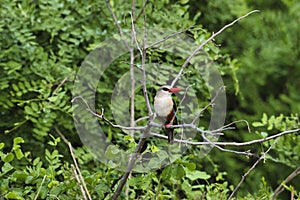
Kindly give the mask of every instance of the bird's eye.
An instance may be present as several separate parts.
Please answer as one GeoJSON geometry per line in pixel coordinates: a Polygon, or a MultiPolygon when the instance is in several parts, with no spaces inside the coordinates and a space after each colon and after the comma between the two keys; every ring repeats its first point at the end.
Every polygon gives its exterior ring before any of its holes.
{"type": "Polygon", "coordinates": [[[165,87],[163,88],[162,89],[162,90],[167,91],[169,91],[169,89],[165,87]]]}

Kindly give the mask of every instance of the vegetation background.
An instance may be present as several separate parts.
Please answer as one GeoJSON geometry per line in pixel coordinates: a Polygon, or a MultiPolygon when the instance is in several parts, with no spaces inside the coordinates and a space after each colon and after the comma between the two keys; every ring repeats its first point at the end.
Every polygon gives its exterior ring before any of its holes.
{"type": "MultiPolygon", "coordinates": [[[[73,84],[76,73],[85,57],[103,41],[118,33],[117,29],[104,1],[49,0],[1,0],[0,19],[0,107],[0,199],[89,199],[84,183],[92,199],[110,199],[117,186],[122,173],[113,167],[99,162],[80,141],[74,126],[71,103],[73,84]],[[85,183],[78,178],[81,174],[85,183]]],[[[299,128],[300,97],[299,93],[300,81],[300,2],[296,0],[183,0],[179,1],[165,0],[160,1],[148,0],[145,8],[146,24],[150,26],[181,31],[193,27],[187,34],[200,44],[212,34],[228,23],[254,9],[261,10],[227,30],[206,46],[205,51],[218,65],[226,86],[228,108],[226,121],[246,120],[250,125],[250,134],[245,123],[236,124],[235,130],[227,131],[220,141],[229,141],[242,142],[265,137],[288,130],[299,128]]],[[[164,169],[142,174],[132,174],[120,198],[137,199],[227,199],[241,179],[257,159],[233,153],[223,152],[215,148],[204,158],[198,159],[199,148],[193,146],[188,152],[164,169]]],[[[278,187],[283,183],[283,192],[276,198],[281,199],[300,199],[299,171],[300,161],[300,139],[299,132],[281,136],[266,156],[245,179],[235,195],[234,199],[270,199],[278,187]],[[294,171],[295,176],[287,183],[282,182],[294,171]]],[[[119,75],[128,70],[128,65],[121,63],[115,63],[119,68],[119,73],[108,70],[97,90],[98,109],[109,110],[110,97],[113,89],[113,82],[119,79],[119,75]]],[[[123,29],[130,29],[130,20],[131,2],[117,0],[109,2],[123,29]]],[[[136,141],[100,120],[105,127],[104,131],[116,143],[134,148],[136,141]]],[[[170,57],[166,52],[151,51],[149,60],[168,64],[175,69],[179,69],[185,58],[170,57]]],[[[247,150],[259,154],[263,153],[273,144],[274,139],[260,144],[236,148],[235,150],[247,150]]],[[[208,103],[209,96],[205,88],[201,87],[201,81],[191,75],[189,80],[194,80],[197,89],[203,96],[200,102],[203,107],[208,103]]],[[[136,110],[138,117],[144,116],[148,113],[142,103],[142,95],[137,94],[136,110]]],[[[137,1],[136,6],[136,13],[141,12],[144,2],[137,1]]],[[[144,27],[143,15],[137,22],[137,26],[144,27]]],[[[151,99],[156,92],[152,88],[149,92],[151,99]]],[[[109,111],[105,117],[113,120],[109,111]]],[[[152,149],[157,143],[150,143],[152,149]]]]}

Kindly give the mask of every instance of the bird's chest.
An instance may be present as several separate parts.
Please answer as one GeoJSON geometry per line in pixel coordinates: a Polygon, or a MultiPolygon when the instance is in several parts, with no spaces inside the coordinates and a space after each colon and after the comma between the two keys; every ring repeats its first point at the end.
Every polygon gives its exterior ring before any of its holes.
{"type": "Polygon", "coordinates": [[[155,97],[154,104],[154,109],[156,113],[159,117],[167,117],[173,109],[173,101],[171,97],[159,97],[161,98],[155,97]]]}

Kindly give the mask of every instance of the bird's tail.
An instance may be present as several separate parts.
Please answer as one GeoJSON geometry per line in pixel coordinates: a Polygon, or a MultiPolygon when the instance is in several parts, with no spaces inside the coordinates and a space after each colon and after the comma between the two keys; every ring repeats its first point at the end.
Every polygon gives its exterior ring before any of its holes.
{"type": "Polygon", "coordinates": [[[173,128],[169,128],[168,130],[167,128],[168,136],[168,142],[169,144],[173,144],[174,140],[174,129],[173,128]]]}

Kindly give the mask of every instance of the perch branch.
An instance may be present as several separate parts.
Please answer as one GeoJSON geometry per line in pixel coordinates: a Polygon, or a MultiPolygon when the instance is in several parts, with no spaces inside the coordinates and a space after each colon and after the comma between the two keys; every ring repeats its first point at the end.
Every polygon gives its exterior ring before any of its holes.
{"type": "MultiPolygon", "coordinates": [[[[258,143],[262,143],[267,141],[281,137],[281,136],[293,133],[299,132],[300,130],[300,129],[293,129],[295,130],[290,130],[281,132],[277,134],[265,138],[254,140],[253,140],[246,142],[214,142],[214,144],[221,146],[247,146],[258,143]]],[[[183,143],[194,145],[206,145],[210,143],[204,142],[194,142],[183,140],[178,140],[178,142],[183,143]]],[[[176,128],[180,127],[193,128],[193,125],[189,124],[182,124],[184,125],[179,125],[169,126],[171,129],[172,127],[176,128]]],[[[213,135],[216,130],[212,131],[205,131],[198,128],[197,129],[197,130],[202,133],[205,134],[209,133],[213,135]]],[[[219,129],[218,129],[219,131],[221,130],[219,129]]]]}

